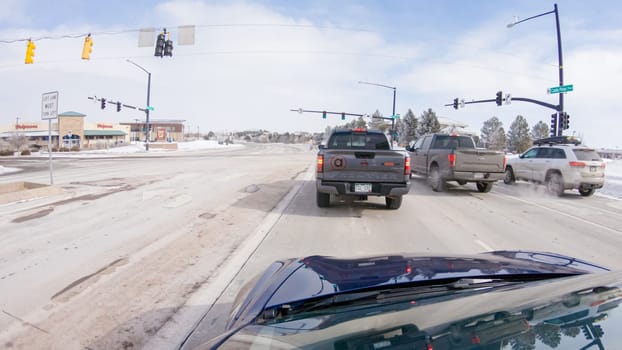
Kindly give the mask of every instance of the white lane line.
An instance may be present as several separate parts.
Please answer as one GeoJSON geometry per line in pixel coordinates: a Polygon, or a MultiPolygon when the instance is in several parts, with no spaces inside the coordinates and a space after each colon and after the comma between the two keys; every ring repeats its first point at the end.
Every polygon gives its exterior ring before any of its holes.
{"type": "Polygon", "coordinates": [[[485,251],[494,251],[494,249],[482,241],[480,240],[475,240],[474,242],[480,246],[484,248],[485,251]]]}
{"type": "Polygon", "coordinates": [[[515,200],[520,202],[538,207],[575,220],[583,223],[591,225],[616,234],[618,235],[622,235],[622,231],[617,230],[601,224],[591,221],[566,213],[562,211],[544,206],[537,203],[511,196],[499,193],[489,193],[490,195],[515,200]]]}
{"type": "Polygon", "coordinates": [[[301,182],[295,184],[285,196],[267,216],[257,228],[231,256],[227,262],[223,265],[207,283],[197,290],[161,329],[149,340],[144,348],[149,349],[167,349],[178,348],[198,325],[220,299],[247,262],[280,219],[289,205],[298,194],[306,182],[312,179],[316,166],[312,164],[305,172],[300,173],[296,179],[301,182]]]}

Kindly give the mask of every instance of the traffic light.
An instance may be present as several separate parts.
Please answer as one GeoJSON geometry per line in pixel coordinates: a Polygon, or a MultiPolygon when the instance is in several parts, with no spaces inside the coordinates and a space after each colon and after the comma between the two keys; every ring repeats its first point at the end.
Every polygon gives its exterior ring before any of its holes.
{"type": "Polygon", "coordinates": [[[81,58],[85,60],[89,60],[90,59],[90,55],[92,51],[93,42],[90,34],[86,37],[85,37],[82,54],[81,58]]]}
{"type": "MultiPolygon", "coordinates": [[[[173,41],[169,39],[168,38],[165,42],[164,47],[164,51],[163,55],[166,56],[172,57],[173,53],[173,41]]],[[[167,36],[171,34],[169,33],[167,33],[167,36]]]]}
{"type": "Polygon", "coordinates": [[[345,120],[345,113],[342,112],[341,116],[341,120],[345,120]]]}
{"type": "Polygon", "coordinates": [[[327,118],[326,114],[327,116],[327,112],[325,111],[323,111],[323,117],[322,115],[323,119],[326,119],[327,118]]]}
{"type": "Polygon", "coordinates": [[[569,129],[569,116],[568,114],[564,112],[562,115],[563,123],[563,130],[565,130],[569,129]]]}
{"type": "Polygon", "coordinates": [[[501,106],[503,101],[502,92],[503,91],[499,91],[496,93],[496,97],[495,101],[498,106],[501,106]]]}
{"type": "Polygon", "coordinates": [[[116,108],[117,112],[120,112],[121,110],[121,106],[122,106],[121,102],[117,102],[116,104],[116,108]]]}
{"type": "Polygon", "coordinates": [[[557,119],[557,114],[552,114],[551,117],[550,130],[550,134],[552,137],[557,136],[557,128],[558,124],[557,119]]]}
{"type": "Polygon", "coordinates": [[[105,109],[106,105],[106,99],[102,98],[101,101],[101,109],[105,109]]]}
{"type": "Polygon", "coordinates": [[[163,57],[164,53],[165,43],[165,32],[163,33],[161,33],[158,35],[156,43],[154,56],[159,57],[163,57]]]}
{"type": "Polygon", "coordinates": [[[25,64],[30,64],[34,63],[34,59],[33,58],[35,54],[34,51],[36,47],[36,46],[32,40],[28,40],[27,47],[27,49],[25,57],[25,64]]]}
{"type": "Polygon", "coordinates": [[[457,98],[456,97],[453,101],[453,108],[457,110],[458,109],[459,99],[457,98]]]}

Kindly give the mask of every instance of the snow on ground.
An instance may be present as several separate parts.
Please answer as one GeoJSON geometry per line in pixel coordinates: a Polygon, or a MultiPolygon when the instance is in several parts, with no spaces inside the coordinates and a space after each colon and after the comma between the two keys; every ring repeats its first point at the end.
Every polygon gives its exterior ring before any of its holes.
{"type": "Polygon", "coordinates": [[[21,169],[20,168],[16,168],[6,167],[0,165],[0,175],[8,174],[11,173],[21,171],[21,169]]]}

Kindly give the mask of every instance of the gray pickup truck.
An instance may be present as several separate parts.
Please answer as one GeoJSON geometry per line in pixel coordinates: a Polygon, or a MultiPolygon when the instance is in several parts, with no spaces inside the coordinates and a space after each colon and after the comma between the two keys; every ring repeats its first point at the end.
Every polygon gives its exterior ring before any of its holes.
{"type": "Polygon", "coordinates": [[[474,181],[479,192],[489,192],[495,182],[504,178],[505,156],[502,152],[476,148],[473,139],[469,136],[450,134],[429,134],[421,138],[415,143],[406,148],[412,158],[412,172],[427,177],[433,190],[439,192],[446,190],[446,181],[455,181],[462,185],[474,181]]]}
{"type": "Polygon", "coordinates": [[[400,150],[392,150],[385,134],[378,130],[356,129],[336,129],[329,136],[326,143],[321,145],[317,157],[316,179],[317,203],[318,207],[329,207],[331,195],[345,197],[351,197],[358,200],[367,200],[369,196],[385,196],[386,205],[387,209],[398,209],[402,202],[402,196],[408,193],[410,188],[410,158],[407,152],[400,150]]]}

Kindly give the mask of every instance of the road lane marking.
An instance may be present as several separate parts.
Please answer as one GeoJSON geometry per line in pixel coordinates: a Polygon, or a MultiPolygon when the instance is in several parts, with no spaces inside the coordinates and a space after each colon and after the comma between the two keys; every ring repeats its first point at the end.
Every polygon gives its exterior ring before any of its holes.
{"type": "Polygon", "coordinates": [[[178,348],[189,339],[192,333],[201,323],[213,308],[220,300],[246,264],[278,222],[295,197],[299,194],[305,183],[313,177],[315,169],[314,163],[301,175],[304,180],[296,183],[277,205],[266,217],[258,227],[232,255],[229,260],[210,277],[207,283],[194,293],[167,323],[163,325],[156,335],[150,338],[144,348],[178,348]],[[183,330],[182,334],[178,331],[183,330]]]}
{"type": "Polygon", "coordinates": [[[484,248],[484,250],[489,251],[494,251],[494,249],[482,241],[480,240],[475,240],[474,242],[484,248]]]}
{"type": "Polygon", "coordinates": [[[604,225],[575,216],[556,209],[550,208],[540,204],[526,200],[511,196],[499,193],[490,193],[490,195],[499,197],[509,199],[515,200],[523,203],[535,206],[539,208],[547,210],[555,213],[575,220],[587,224],[592,225],[607,231],[614,233],[618,235],[622,235],[622,231],[617,230],[604,225]]]}

